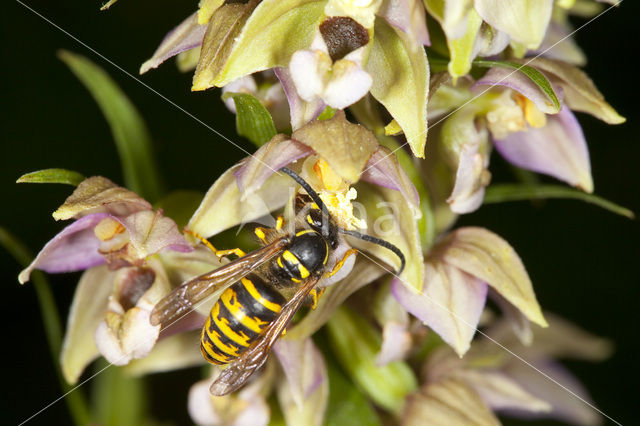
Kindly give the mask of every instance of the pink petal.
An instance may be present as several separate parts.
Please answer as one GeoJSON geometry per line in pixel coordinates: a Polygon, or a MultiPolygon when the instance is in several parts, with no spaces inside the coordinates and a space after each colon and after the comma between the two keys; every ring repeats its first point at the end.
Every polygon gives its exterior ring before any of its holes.
{"type": "Polygon", "coordinates": [[[129,233],[130,242],[136,251],[139,259],[142,259],[166,249],[182,252],[189,252],[193,251],[193,247],[188,243],[178,229],[174,221],[167,217],[163,216],[161,210],[155,211],[145,210],[133,214],[119,220],[129,233]]]}
{"type": "Polygon", "coordinates": [[[278,67],[274,69],[275,73],[282,85],[288,101],[291,118],[291,126],[294,131],[301,127],[305,124],[315,119],[325,109],[326,105],[321,99],[317,99],[311,102],[306,101],[301,98],[298,93],[290,73],[287,68],[278,67]]]}
{"type": "Polygon", "coordinates": [[[387,188],[399,191],[416,207],[418,206],[420,201],[418,193],[405,171],[399,164],[396,158],[387,147],[379,146],[369,159],[361,177],[362,180],[387,188]]]}
{"type": "Polygon", "coordinates": [[[471,340],[474,334],[486,300],[487,290],[487,284],[481,280],[447,264],[426,262],[425,267],[425,279],[424,286],[419,294],[403,285],[400,280],[394,279],[392,283],[392,291],[397,300],[407,311],[415,316],[431,328],[461,356],[469,349],[471,340]]]}
{"type": "Polygon", "coordinates": [[[430,39],[427,29],[424,5],[421,0],[391,0],[383,4],[378,14],[383,17],[390,24],[400,29],[418,43],[423,45],[430,46],[430,39]]]}
{"type": "Polygon", "coordinates": [[[407,328],[407,324],[404,324],[393,321],[388,321],[383,328],[383,337],[381,349],[376,356],[376,365],[383,366],[391,362],[403,360],[411,348],[412,340],[411,335],[407,328]]]}
{"type": "Polygon", "coordinates": [[[285,338],[278,341],[274,347],[274,351],[282,366],[290,386],[290,390],[298,408],[302,408],[305,400],[309,398],[320,385],[328,380],[326,365],[321,354],[309,337],[303,340],[294,340],[285,338]]]}
{"type": "Polygon", "coordinates": [[[581,128],[575,117],[568,108],[564,107],[557,115],[547,117],[547,124],[542,128],[523,131],[510,134],[504,139],[494,141],[494,145],[503,157],[518,167],[549,175],[568,183],[590,193],[593,189],[588,148],[581,128]]]}
{"type": "Polygon", "coordinates": [[[157,68],[162,63],[168,59],[184,51],[197,47],[201,45],[206,31],[207,25],[198,25],[197,12],[188,17],[181,23],[167,34],[151,58],[142,64],[139,72],[142,74],[153,68],[157,68]]]}
{"type": "Polygon", "coordinates": [[[106,259],[97,251],[101,241],[95,236],[93,229],[100,221],[108,217],[116,218],[106,213],[95,213],[83,217],[66,227],[44,246],[30,265],[20,273],[18,278],[21,284],[27,282],[32,270],[37,269],[52,273],[68,272],[81,270],[104,263],[106,259]]]}
{"type": "MultiPolygon", "coordinates": [[[[478,86],[502,86],[507,87],[518,92],[533,102],[539,110],[547,114],[555,114],[559,112],[545,93],[530,79],[521,72],[513,69],[502,67],[493,67],[471,87],[473,92],[480,92],[486,89],[478,86]]],[[[562,90],[559,86],[551,85],[557,97],[561,100],[562,90]]]]}

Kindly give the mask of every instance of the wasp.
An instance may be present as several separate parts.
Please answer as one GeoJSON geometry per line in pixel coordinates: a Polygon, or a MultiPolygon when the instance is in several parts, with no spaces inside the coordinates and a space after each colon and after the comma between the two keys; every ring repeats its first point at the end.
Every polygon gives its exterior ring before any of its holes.
{"type": "Polygon", "coordinates": [[[221,292],[206,321],[201,333],[201,351],[205,359],[212,364],[227,365],[211,386],[211,394],[223,395],[233,392],[246,383],[250,376],[264,364],[272,346],[283,333],[292,317],[311,297],[315,305],[318,293],[315,288],[321,280],[336,273],[355,250],[351,249],[330,269],[327,264],[332,252],[340,243],[339,234],[346,234],[387,248],[399,257],[401,264],[398,274],[404,269],[405,259],[401,250],[387,241],[339,227],[331,217],[327,208],[319,196],[306,181],[287,167],[279,169],[300,185],[307,193],[296,198],[295,209],[296,222],[292,233],[284,230],[284,219],[280,215],[274,228],[255,227],[255,234],[263,244],[261,248],[246,254],[240,249],[218,250],[208,245],[220,257],[235,253],[238,258],[212,271],[192,279],[174,290],[158,302],[151,314],[150,324],[166,326],[193,309],[196,304],[217,292],[221,292]],[[293,290],[293,295],[287,299],[280,290],[293,290]]]}

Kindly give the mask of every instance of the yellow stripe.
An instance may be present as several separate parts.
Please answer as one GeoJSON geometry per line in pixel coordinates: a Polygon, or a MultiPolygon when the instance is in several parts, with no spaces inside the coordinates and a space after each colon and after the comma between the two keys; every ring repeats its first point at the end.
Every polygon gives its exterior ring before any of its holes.
{"type": "Polygon", "coordinates": [[[283,269],[284,267],[282,263],[282,258],[280,255],[277,259],[277,263],[280,268],[283,269]]]}
{"type": "Polygon", "coordinates": [[[326,265],[328,260],[329,251],[329,247],[325,239],[325,256],[323,260],[323,265],[326,265]]]}
{"type": "Polygon", "coordinates": [[[300,263],[298,259],[293,253],[288,250],[285,250],[282,255],[283,258],[289,262],[290,262],[293,264],[298,264],[300,263]]]}
{"type": "MultiPolygon", "coordinates": [[[[303,230],[301,231],[300,231],[295,234],[296,236],[300,236],[309,233],[316,233],[316,231],[312,230],[303,230]]],[[[307,216],[309,221],[310,220],[311,220],[310,216],[307,216]]],[[[311,221],[310,223],[312,223],[311,221]]]]}
{"type": "Polygon", "coordinates": [[[229,363],[230,359],[229,357],[221,354],[218,354],[213,347],[210,342],[206,341],[201,341],[201,351],[205,356],[205,354],[217,361],[223,364],[229,363]]]}
{"type": "Polygon", "coordinates": [[[306,218],[307,222],[311,225],[315,224],[314,223],[314,222],[311,216],[309,215],[307,215],[306,218]]]}
{"type": "Polygon", "coordinates": [[[310,274],[306,267],[300,263],[299,265],[298,263],[298,268],[301,278],[303,279],[307,278],[310,274]]]}
{"type": "Polygon", "coordinates": [[[223,352],[233,357],[239,357],[239,348],[232,345],[228,345],[224,343],[220,340],[220,335],[215,331],[211,333],[206,329],[205,330],[209,338],[218,349],[223,352]]]}
{"type": "Polygon", "coordinates": [[[246,278],[242,278],[241,281],[245,288],[252,297],[265,307],[270,310],[276,313],[280,312],[282,308],[279,304],[272,302],[264,298],[258,291],[252,281],[246,278]]]}
{"type": "Polygon", "coordinates": [[[276,225],[276,229],[279,230],[282,228],[284,222],[284,218],[282,216],[278,216],[277,218],[276,225]]]}
{"type": "Polygon", "coordinates": [[[220,299],[232,315],[243,325],[249,329],[257,333],[262,333],[264,327],[270,323],[262,321],[260,319],[253,317],[247,316],[242,306],[238,303],[236,295],[234,291],[229,289],[221,295],[220,299]]]}
{"type": "MultiPolygon", "coordinates": [[[[237,332],[230,327],[228,319],[219,317],[220,306],[217,302],[212,310],[210,318],[213,318],[216,325],[224,335],[230,339],[234,342],[244,347],[248,347],[250,343],[250,338],[241,331],[237,332]]],[[[208,322],[204,326],[208,328],[208,322]]]]}

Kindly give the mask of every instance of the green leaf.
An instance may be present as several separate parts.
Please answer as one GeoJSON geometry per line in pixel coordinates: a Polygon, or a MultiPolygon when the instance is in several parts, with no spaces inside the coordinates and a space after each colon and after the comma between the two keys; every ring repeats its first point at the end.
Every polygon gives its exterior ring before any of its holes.
{"type": "Polygon", "coordinates": [[[150,136],[143,119],[135,107],[122,91],[103,69],[84,57],[67,51],[62,50],[58,52],[58,57],[69,66],[71,70],[89,91],[102,111],[111,129],[121,161],[125,183],[127,187],[150,201],[158,200],[162,193],[161,179],[153,156],[150,136]]]}
{"type": "Polygon", "coordinates": [[[234,100],[236,108],[236,127],[239,135],[247,137],[253,144],[259,147],[270,140],[277,132],[272,118],[268,110],[262,105],[258,99],[249,94],[227,92],[222,97],[223,100],[230,98],[234,100]]]}
{"type": "MultiPolygon", "coordinates": [[[[91,420],[88,407],[84,393],[79,388],[70,393],[71,387],[64,380],[58,360],[62,345],[62,325],[57,307],[49,284],[43,273],[39,271],[32,272],[31,280],[35,289],[43,322],[43,326],[54,365],[62,391],[65,395],[65,400],[75,424],[79,426],[89,424],[91,420]]],[[[32,262],[33,258],[26,246],[13,235],[0,226],[0,243],[16,260],[24,269],[32,262]]]]}
{"type": "Polygon", "coordinates": [[[587,193],[567,187],[558,185],[538,185],[534,186],[525,184],[496,184],[487,187],[484,199],[485,204],[536,199],[557,198],[575,199],[596,205],[614,213],[633,219],[635,216],[631,210],[614,203],[596,195],[587,193]]]}
{"type": "Polygon", "coordinates": [[[473,61],[473,65],[484,68],[499,67],[514,69],[521,72],[526,76],[544,92],[553,104],[556,110],[561,110],[561,105],[548,79],[538,70],[530,66],[517,63],[518,62],[504,61],[476,60],[473,61]]]}
{"type": "Polygon", "coordinates": [[[55,183],[66,184],[76,186],[86,178],[83,175],[74,171],[63,169],[53,168],[51,169],[45,169],[25,174],[20,177],[16,182],[19,183],[55,183]]]}
{"type": "Polygon", "coordinates": [[[427,97],[429,85],[429,69],[424,48],[411,40],[405,33],[392,27],[382,18],[377,18],[375,24],[375,33],[366,69],[374,78],[370,93],[386,108],[402,129],[414,155],[420,158],[424,158],[427,132],[427,97]]]}
{"type": "Polygon", "coordinates": [[[119,367],[109,364],[104,360],[96,364],[96,377],[93,384],[92,404],[96,415],[95,423],[106,426],[137,426],[144,423],[146,408],[145,388],[142,379],[127,377],[119,367]]]}
{"type": "Polygon", "coordinates": [[[334,314],[328,322],[328,330],[330,343],[338,359],[353,381],[377,404],[391,412],[399,414],[403,406],[405,397],[417,388],[417,379],[407,363],[397,361],[389,363],[383,366],[377,366],[375,362],[376,355],[380,349],[381,341],[380,333],[366,320],[342,305],[334,314]]]}

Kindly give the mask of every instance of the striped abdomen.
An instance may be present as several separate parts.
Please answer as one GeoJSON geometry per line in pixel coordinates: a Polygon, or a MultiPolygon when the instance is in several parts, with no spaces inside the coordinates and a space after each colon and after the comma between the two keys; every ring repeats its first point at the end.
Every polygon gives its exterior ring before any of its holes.
{"type": "Polygon", "coordinates": [[[251,345],[264,330],[277,316],[286,300],[282,295],[267,284],[259,277],[255,275],[249,275],[225,290],[213,307],[202,331],[201,340],[201,351],[206,360],[214,364],[225,364],[232,361],[251,345]]]}

